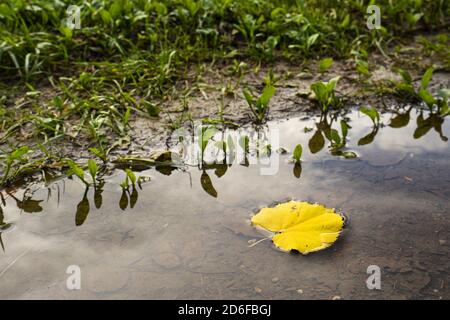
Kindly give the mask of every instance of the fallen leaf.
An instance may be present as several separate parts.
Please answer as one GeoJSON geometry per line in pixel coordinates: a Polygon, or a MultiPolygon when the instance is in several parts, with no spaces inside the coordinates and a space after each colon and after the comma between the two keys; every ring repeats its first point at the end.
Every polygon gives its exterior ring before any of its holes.
{"type": "Polygon", "coordinates": [[[280,204],[273,208],[263,208],[256,215],[252,217],[252,223],[270,231],[277,233],[272,238],[273,243],[279,248],[287,251],[296,250],[304,254],[324,249],[332,245],[337,239],[344,225],[344,221],[341,215],[337,214],[334,210],[318,204],[312,204],[305,202],[290,201],[286,203],[280,204]]]}

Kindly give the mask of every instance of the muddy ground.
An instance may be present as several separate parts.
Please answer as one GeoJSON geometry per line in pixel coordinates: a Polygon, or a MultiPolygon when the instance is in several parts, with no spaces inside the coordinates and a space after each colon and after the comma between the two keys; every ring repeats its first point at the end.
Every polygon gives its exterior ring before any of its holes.
{"type": "MultiPolygon", "coordinates": [[[[387,53],[379,51],[370,54],[368,60],[370,67],[370,76],[358,75],[354,59],[335,61],[329,70],[322,74],[318,70],[318,60],[309,60],[296,65],[280,62],[270,66],[257,66],[249,62],[241,79],[237,79],[236,74],[230,75],[230,66],[206,66],[194,68],[184,81],[192,88],[186,96],[175,95],[160,103],[161,112],[158,118],[152,118],[138,114],[133,114],[130,120],[130,129],[126,138],[119,138],[114,132],[108,132],[109,140],[118,142],[108,155],[112,159],[120,155],[129,154],[145,157],[154,151],[166,148],[166,141],[173,130],[195,120],[224,121],[230,124],[241,125],[252,121],[250,110],[242,94],[242,89],[246,87],[251,88],[257,93],[264,87],[264,78],[271,68],[276,80],[276,92],[270,103],[270,111],[267,120],[284,119],[304,113],[316,114],[319,110],[310,91],[311,84],[320,81],[327,81],[336,76],[340,77],[336,90],[338,96],[342,99],[344,108],[349,108],[370,105],[382,110],[394,109],[411,102],[392,94],[393,83],[399,81],[400,77],[396,71],[400,68],[411,72],[415,85],[419,83],[424,70],[432,65],[435,70],[429,89],[434,95],[441,88],[450,88],[449,64],[447,56],[436,54],[424,54],[423,47],[416,41],[386,50],[387,53]]],[[[82,164],[93,156],[87,149],[96,145],[89,138],[87,132],[82,131],[72,139],[70,134],[75,132],[80,120],[75,118],[64,124],[69,135],[48,144],[48,149],[52,154],[71,159],[82,164]]],[[[4,137],[6,133],[0,134],[0,147],[5,147],[8,143],[30,145],[35,145],[43,141],[37,141],[31,124],[25,124],[9,137],[4,137]]],[[[42,92],[41,99],[52,99],[56,94],[50,86],[44,84],[38,89],[42,92]]],[[[40,159],[44,154],[37,152],[33,156],[40,159]]],[[[55,162],[55,169],[60,166],[55,162]]]]}

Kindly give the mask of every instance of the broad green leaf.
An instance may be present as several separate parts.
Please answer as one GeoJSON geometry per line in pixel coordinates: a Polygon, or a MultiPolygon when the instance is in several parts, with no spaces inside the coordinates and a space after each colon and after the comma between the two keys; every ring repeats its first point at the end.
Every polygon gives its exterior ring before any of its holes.
{"type": "Polygon", "coordinates": [[[203,154],[208,144],[211,139],[215,134],[217,130],[215,127],[211,126],[202,126],[200,130],[201,130],[200,133],[199,142],[201,149],[201,151],[203,154]]]}
{"type": "Polygon", "coordinates": [[[122,11],[122,8],[121,1],[118,1],[116,0],[111,6],[108,11],[109,11],[110,15],[114,20],[118,18],[120,15],[122,11]]]}
{"type": "Polygon", "coordinates": [[[345,139],[347,137],[348,133],[348,131],[350,127],[346,121],[342,120],[340,122],[341,126],[341,130],[343,138],[345,139]]]}
{"type": "Polygon", "coordinates": [[[434,103],[435,105],[435,99],[432,94],[428,92],[428,91],[424,89],[420,89],[419,91],[419,95],[420,97],[427,105],[429,107],[433,106],[434,103]]]}
{"type": "Polygon", "coordinates": [[[378,112],[375,108],[371,107],[361,107],[360,110],[361,112],[369,117],[375,125],[380,121],[380,116],[378,112]]]}
{"type": "Polygon", "coordinates": [[[339,26],[339,27],[343,29],[347,28],[350,23],[350,16],[348,13],[344,18],[344,19],[339,26]]]}
{"type": "Polygon", "coordinates": [[[97,174],[97,169],[98,171],[97,165],[95,161],[91,159],[89,159],[88,162],[88,166],[89,172],[94,182],[97,174]]]}
{"type": "Polygon", "coordinates": [[[29,147],[25,146],[24,146],[17,149],[12,152],[9,158],[12,160],[18,160],[22,158],[23,156],[29,152],[29,147]]]}
{"type": "Polygon", "coordinates": [[[123,122],[125,125],[128,124],[131,114],[131,109],[132,108],[128,107],[123,117],[123,122]]]}
{"type": "Polygon", "coordinates": [[[307,42],[307,47],[308,49],[312,47],[318,38],[319,37],[319,33],[315,33],[317,34],[314,34],[308,37],[307,42]]]}
{"type": "Polygon", "coordinates": [[[271,99],[275,93],[276,90],[275,87],[271,86],[266,86],[264,89],[260,98],[260,104],[264,107],[266,107],[271,99]]]}
{"type": "Polygon", "coordinates": [[[327,93],[329,94],[333,92],[340,78],[340,75],[329,80],[326,86],[327,88],[327,93]]]}
{"type": "Polygon", "coordinates": [[[135,185],[137,180],[136,176],[133,171],[129,169],[125,169],[125,171],[127,175],[127,176],[130,180],[132,183],[132,185],[135,185]]]}
{"type": "Polygon", "coordinates": [[[74,174],[80,179],[84,182],[84,173],[83,169],[79,167],[76,163],[71,160],[69,160],[68,163],[70,169],[73,174],[74,174]]]}
{"type": "Polygon", "coordinates": [[[357,60],[356,64],[357,66],[357,68],[356,68],[358,72],[364,75],[369,75],[370,73],[369,69],[369,65],[366,61],[362,60],[357,60]]]}
{"type": "Polygon", "coordinates": [[[88,149],[88,150],[96,156],[103,160],[104,161],[106,161],[106,157],[105,153],[97,148],[93,147],[88,149]]]}
{"type": "Polygon", "coordinates": [[[422,89],[426,90],[431,80],[433,73],[433,68],[428,68],[430,69],[427,69],[423,76],[421,80],[421,89],[422,89]]]}
{"type": "Polygon", "coordinates": [[[405,83],[411,85],[412,83],[412,78],[409,72],[406,71],[402,69],[401,70],[400,68],[399,73],[405,83]]]}
{"type": "Polygon", "coordinates": [[[99,11],[102,21],[106,24],[111,24],[113,20],[109,12],[104,9],[101,9],[100,12],[99,11]]]}
{"type": "Polygon", "coordinates": [[[302,150],[302,146],[301,144],[297,144],[293,152],[293,158],[296,162],[300,162],[302,154],[303,148],[302,150]]]}
{"type": "Polygon", "coordinates": [[[325,72],[331,67],[333,63],[333,59],[331,58],[325,58],[321,60],[320,59],[319,65],[319,69],[320,73],[324,73],[325,72]]]}
{"type": "Polygon", "coordinates": [[[343,218],[333,210],[318,204],[312,204],[305,202],[290,201],[286,203],[280,204],[273,208],[262,208],[256,215],[252,217],[252,224],[256,225],[275,233],[272,239],[273,243],[279,248],[286,251],[296,250],[304,254],[324,249],[332,245],[337,239],[344,225],[343,218]]]}
{"type": "Polygon", "coordinates": [[[330,131],[330,135],[331,139],[334,143],[335,144],[339,146],[341,143],[341,137],[339,135],[338,131],[334,129],[331,129],[330,131]]]}
{"type": "Polygon", "coordinates": [[[249,106],[253,107],[254,103],[253,97],[252,96],[250,92],[248,91],[250,90],[244,89],[243,92],[244,96],[246,100],[249,105],[249,106]]]}
{"type": "Polygon", "coordinates": [[[69,40],[72,39],[73,35],[73,31],[71,29],[64,25],[61,25],[59,29],[60,33],[64,35],[65,39],[69,40]]]}
{"type": "Polygon", "coordinates": [[[2,4],[0,4],[0,15],[2,15],[4,17],[9,18],[7,17],[12,17],[14,14],[13,10],[6,4],[4,3],[2,4]]]}
{"type": "Polygon", "coordinates": [[[317,83],[315,83],[311,85],[311,89],[314,93],[316,98],[319,102],[324,101],[326,96],[327,90],[327,88],[325,84],[321,82],[317,83]]]}

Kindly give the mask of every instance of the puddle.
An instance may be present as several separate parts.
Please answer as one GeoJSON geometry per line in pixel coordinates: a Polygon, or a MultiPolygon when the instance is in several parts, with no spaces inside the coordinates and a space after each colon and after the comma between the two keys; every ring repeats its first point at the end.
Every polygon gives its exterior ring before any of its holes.
{"type": "Polygon", "coordinates": [[[1,220],[0,299],[45,298],[77,298],[227,299],[330,299],[336,296],[346,299],[412,298],[425,299],[449,299],[450,251],[449,245],[450,215],[450,151],[446,136],[450,135],[450,122],[429,113],[412,109],[399,115],[388,113],[382,115],[383,126],[375,130],[368,117],[354,110],[335,118],[303,117],[268,123],[267,133],[279,129],[280,146],[292,152],[298,143],[304,146],[301,167],[289,162],[290,154],[280,155],[273,148],[271,157],[279,157],[279,167],[275,175],[261,175],[261,165],[207,166],[200,171],[195,165],[173,170],[149,169],[135,173],[152,179],[124,193],[120,185],[126,175],[120,169],[105,178],[99,189],[87,188],[77,179],[62,179],[43,186],[37,184],[11,192],[2,191],[1,220]],[[304,256],[276,251],[269,240],[249,246],[264,237],[248,224],[248,220],[256,209],[288,198],[320,203],[344,212],[349,220],[348,228],[330,249],[304,256]],[[340,120],[346,120],[350,126],[346,145],[339,151],[352,151],[359,157],[352,159],[332,155],[326,135],[330,124],[341,135],[340,120]],[[367,269],[371,264],[381,267],[381,290],[370,290],[366,287],[367,269]],[[71,264],[81,268],[81,290],[66,289],[67,269],[71,264]]]}

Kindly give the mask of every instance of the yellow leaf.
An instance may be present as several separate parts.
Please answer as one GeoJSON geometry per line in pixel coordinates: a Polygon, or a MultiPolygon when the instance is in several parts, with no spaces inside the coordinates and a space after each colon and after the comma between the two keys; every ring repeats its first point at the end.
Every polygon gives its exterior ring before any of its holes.
{"type": "Polygon", "coordinates": [[[286,203],[280,204],[273,208],[264,208],[252,218],[252,223],[270,231],[277,233],[271,238],[275,245],[281,249],[288,251],[292,250],[296,250],[304,254],[324,249],[332,245],[337,239],[343,227],[344,223],[342,216],[336,213],[333,209],[327,208],[318,204],[312,204],[305,202],[290,201],[286,203]]]}

